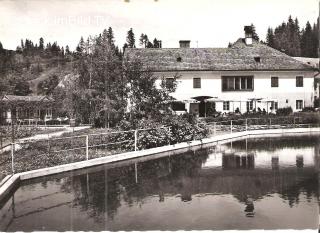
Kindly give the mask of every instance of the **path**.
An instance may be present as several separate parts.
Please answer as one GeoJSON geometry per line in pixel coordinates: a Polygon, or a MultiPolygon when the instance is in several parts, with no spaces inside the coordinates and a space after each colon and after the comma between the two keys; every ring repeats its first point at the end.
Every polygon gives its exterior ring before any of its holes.
{"type": "MultiPolygon", "coordinates": [[[[19,147],[19,143],[23,143],[24,142],[38,140],[47,139],[55,137],[59,137],[65,133],[76,131],[78,131],[90,128],[92,126],[81,126],[75,127],[65,126],[61,128],[61,131],[53,132],[45,134],[37,134],[29,137],[18,139],[15,141],[16,145],[15,149],[17,150],[19,147]]],[[[10,144],[0,150],[0,154],[11,149],[11,145],[10,144]]]]}

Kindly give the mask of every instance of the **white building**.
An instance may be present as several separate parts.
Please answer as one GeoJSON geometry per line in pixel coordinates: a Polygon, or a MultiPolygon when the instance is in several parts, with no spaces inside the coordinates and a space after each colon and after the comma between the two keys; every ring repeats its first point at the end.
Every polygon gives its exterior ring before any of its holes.
{"type": "Polygon", "coordinates": [[[314,82],[315,68],[257,41],[253,40],[251,27],[245,26],[245,39],[240,38],[228,48],[190,48],[190,41],[180,41],[180,48],[134,49],[126,49],[125,56],[127,60],[140,60],[146,69],[153,71],[157,77],[169,79],[179,74],[177,90],[172,95],[176,100],[182,102],[177,109],[199,114],[199,116],[207,116],[208,106],[213,106],[217,112],[230,112],[239,111],[243,113],[248,111],[259,110],[269,112],[275,112],[277,108],[292,107],[293,111],[299,111],[308,106],[313,106],[314,96],[314,82]]]}

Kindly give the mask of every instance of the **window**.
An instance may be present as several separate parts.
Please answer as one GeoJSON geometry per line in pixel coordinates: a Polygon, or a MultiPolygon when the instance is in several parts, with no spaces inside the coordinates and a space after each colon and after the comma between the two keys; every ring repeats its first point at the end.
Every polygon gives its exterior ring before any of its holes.
{"type": "Polygon", "coordinates": [[[181,56],[180,58],[179,56],[177,59],[177,62],[181,62],[182,60],[181,56]]]}
{"type": "Polygon", "coordinates": [[[260,63],[260,57],[254,57],[254,60],[259,63],[260,63]]]}
{"type": "Polygon", "coordinates": [[[47,109],[46,110],[46,116],[48,117],[52,117],[52,110],[53,109],[49,108],[47,109]]]}
{"type": "Polygon", "coordinates": [[[223,110],[228,111],[229,111],[230,106],[230,102],[228,101],[224,101],[223,104],[223,110]]]}
{"type": "Polygon", "coordinates": [[[222,76],[222,91],[253,91],[253,76],[222,76]]]}
{"type": "Polygon", "coordinates": [[[174,78],[166,78],[165,82],[166,88],[173,88],[174,80],[174,78]]]}
{"type": "Polygon", "coordinates": [[[298,110],[302,110],[303,106],[303,100],[296,100],[296,109],[298,110]]]}
{"type": "Polygon", "coordinates": [[[247,104],[247,112],[250,112],[248,111],[253,110],[253,101],[248,101],[247,104]]]}
{"type": "Polygon", "coordinates": [[[177,111],[183,111],[187,110],[185,108],[185,103],[183,102],[173,102],[172,105],[172,110],[177,111]]]}
{"type": "Polygon", "coordinates": [[[277,77],[271,77],[271,87],[279,87],[279,78],[277,77]]]}
{"type": "Polygon", "coordinates": [[[297,76],[296,79],[296,87],[303,87],[303,76],[297,76]]]}
{"type": "Polygon", "coordinates": [[[290,100],[286,99],[286,103],[290,102],[288,101],[290,100]]]}
{"type": "Polygon", "coordinates": [[[271,107],[272,110],[277,110],[278,108],[278,102],[272,102],[271,107]]]}
{"type": "Polygon", "coordinates": [[[201,78],[193,78],[193,88],[201,88],[201,78]]]}

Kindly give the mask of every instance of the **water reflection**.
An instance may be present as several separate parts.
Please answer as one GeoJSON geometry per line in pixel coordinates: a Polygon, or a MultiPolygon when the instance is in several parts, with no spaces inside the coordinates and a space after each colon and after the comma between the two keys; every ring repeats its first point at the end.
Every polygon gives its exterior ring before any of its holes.
{"type": "Polygon", "coordinates": [[[97,168],[93,171],[68,177],[37,180],[24,183],[8,200],[0,203],[0,230],[6,231],[25,230],[142,230],[211,229],[230,229],[285,228],[317,228],[317,213],[318,183],[317,170],[319,166],[319,141],[317,137],[311,137],[304,145],[305,138],[249,140],[234,142],[230,145],[200,150],[143,162],[134,162],[119,166],[113,165],[97,168]],[[224,218],[231,213],[233,217],[233,223],[224,218]],[[297,216],[296,211],[306,219],[297,221],[297,216]],[[273,219],[278,213],[284,217],[273,219]]]}

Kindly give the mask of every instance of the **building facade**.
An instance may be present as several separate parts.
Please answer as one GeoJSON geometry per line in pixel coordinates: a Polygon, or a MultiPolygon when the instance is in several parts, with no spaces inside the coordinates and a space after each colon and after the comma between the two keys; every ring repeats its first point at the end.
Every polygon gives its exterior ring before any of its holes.
{"type": "Polygon", "coordinates": [[[54,102],[53,98],[46,96],[26,96],[4,95],[0,100],[0,124],[10,124],[14,120],[20,123],[28,124],[32,124],[41,121],[47,121],[52,120],[53,110],[52,106],[54,102]]]}
{"type": "Polygon", "coordinates": [[[223,113],[238,112],[262,111],[267,113],[274,112],[279,108],[290,107],[295,111],[300,111],[305,107],[313,107],[314,95],[314,80],[315,68],[295,59],[264,44],[252,39],[252,31],[251,27],[245,27],[245,38],[241,38],[227,48],[189,48],[190,41],[180,41],[180,48],[156,49],[126,49],[125,58],[129,61],[137,60],[141,61],[145,68],[152,71],[159,79],[158,84],[162,78],[169,80],[177,76],[177,90],[171,95],[180,103],[178,108],[173,110],[185,111],[197,114],[202,117],[207,116],[209,107],[223,113]]]}

